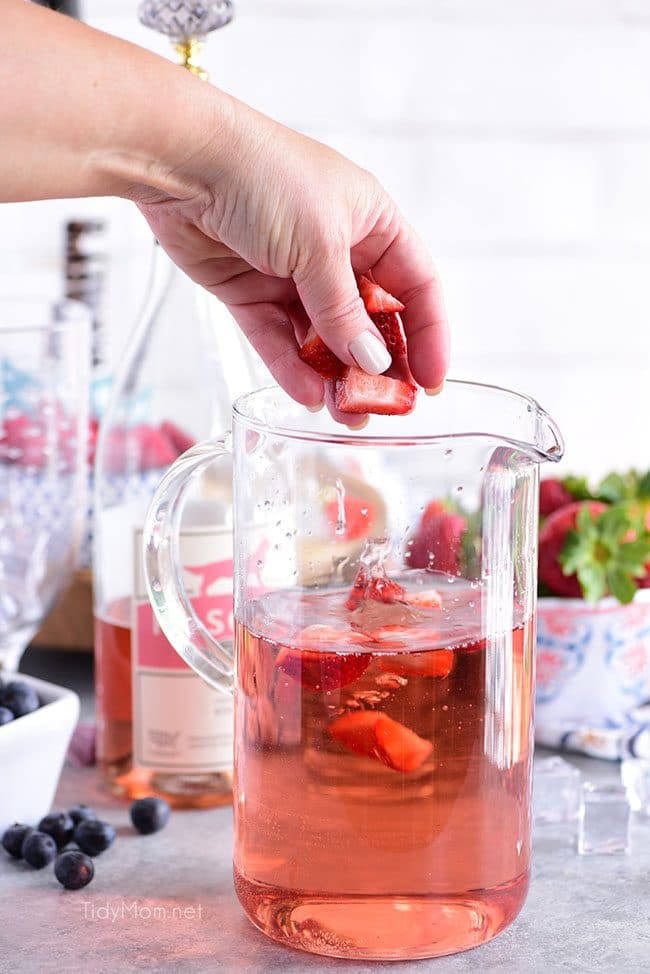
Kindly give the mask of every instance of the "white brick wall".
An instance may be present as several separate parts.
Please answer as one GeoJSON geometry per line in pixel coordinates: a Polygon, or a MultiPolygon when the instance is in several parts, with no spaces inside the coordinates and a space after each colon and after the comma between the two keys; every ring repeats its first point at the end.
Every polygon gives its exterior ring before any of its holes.
{"type": "MultiPolygon", "coordinates": [[[[259,108],[330,143],[377,172],[435,253],[444,278],[454,335],[453,374],[502,383],[532,393],[557,416],[568,440],[567,468],[598,473],[612,465],[650,464],[650,249],[650,4],[641,0],[369,0],[236,0],[237,21],[211,40],[203,58],[215,81],[259,108]]],[[[61,218],[91,208],[112,214],[111,246],[115,257],[111,310],[114,334],[121,339],[138,304],[148,237],[136,212],[120,201],[18,205],[0,210],[0,289],[41,278],[42,286],[55,287],[61,218]]],[[[86,16],[91,23],[166,53],[167,42],[136,24],[136,0],[85,0],[86,16]]]]}

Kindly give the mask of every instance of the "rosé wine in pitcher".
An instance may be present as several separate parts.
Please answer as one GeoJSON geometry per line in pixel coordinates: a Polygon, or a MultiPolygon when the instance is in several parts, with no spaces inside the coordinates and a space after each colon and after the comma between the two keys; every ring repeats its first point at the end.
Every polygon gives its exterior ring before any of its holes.
{"type": "Polygon", "coordinates": [[[287,944],[338,956],[396,957],[405,944],[411,956],[430,956],[433,941],[440,955],[483,943],[509,924],[522,906],[529,880],[529,780],[532,754],[531,713],[520,704],[531,699],[533,626],[530,619],[518,618],[515,630],[486,635],[489,606],[480,585],[425,571],[409,571],[397,581],[384,577],[380,584],[401,587],[407,601],[388,602],[393,593],[364,598],[342,590],[275,592],[245,606],[237,625],[236,734],[237,749],[235,882],[239,898],[254,923],[268,935],[287,944]]]}
{"type": "Polygon", "coordinates": [[[233,407],[232,433],[197,446],[173,465],[159,486],[144,525],[146,587],[162,630],[180,654],[216,691],[234,695],[234,874],[236,891],[246,914],[259,930],[282,944],[317,954],[378,961],[434,957],[473,948],[492,939],[512,923],[525,901],[530,873],[534,657],[540,464],[561,459],[564,445],[557,426],[534,399],[491,386],[448,380],[440,397],[419,396],[411,413],[372,417],[364,428],[345,431],[325,410],[311,415],[275,387],[241,398],[233,407]],[[193,479],[215,462],[233,459],[235,650],[215,639],[198,618],[179,577],[178,515],[193,479]]]}

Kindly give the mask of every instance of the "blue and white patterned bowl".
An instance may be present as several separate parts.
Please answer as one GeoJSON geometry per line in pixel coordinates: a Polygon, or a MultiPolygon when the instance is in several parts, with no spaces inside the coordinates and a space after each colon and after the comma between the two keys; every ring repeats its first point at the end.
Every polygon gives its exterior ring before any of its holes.
{"type": "Polygon", "coordinates": [[[634,750],[634,740],[641,732],[650,738],[650,627],[650,590],[639,590],[633,602],[625,607],[610,597],[593,604],[578,599],[541,598],[538,604],[537,633],[536,735],[538,742],[553,746],[581,750],[604,757],[616,757],[634,750]]]}

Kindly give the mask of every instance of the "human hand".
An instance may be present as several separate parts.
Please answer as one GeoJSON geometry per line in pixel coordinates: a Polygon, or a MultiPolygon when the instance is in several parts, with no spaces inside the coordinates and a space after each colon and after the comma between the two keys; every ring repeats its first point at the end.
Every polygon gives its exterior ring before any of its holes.
{"type": "Polygon", "coordinates": [[[169,193],[145,189],[136,200],[163,247],[188,275],[225,303],[280,385],[297,401],[314,408],[324,401],[324,381],[297,356],[310,323],[341,361],[375,374],[386,371],[391,361],[379,332],[368,316],[359,295],[355,275],[370,272],[376,281],[406,305],[402,316],[407,342],[409,364],[415,380],[427,390],[437,389],[443,381],[448,365],[448,333],[439,281],[427,250],[374,177],[331,149],[282,126],[230,98],[229,123],[224,128],[222,103],[218,133],[203,149],[173,171],[173,179],[184,189],[169,193]]]}

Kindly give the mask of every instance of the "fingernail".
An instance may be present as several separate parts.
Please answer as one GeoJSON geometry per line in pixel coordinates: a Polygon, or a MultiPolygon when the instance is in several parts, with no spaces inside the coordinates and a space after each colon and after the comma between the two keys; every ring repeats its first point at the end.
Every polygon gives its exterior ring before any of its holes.
{"type": "Polygon", "coordinates": [[[346,424],[347,428],[352,431],[358,431],[364,429],[368,425],[369,419],[368,417],[365,417],[363,421],[355,425],[353,424],[346,424]]]}
{"type": "Polygon", "coordinates": [[[444,379],[437,387],[426,389],[424,390],[427,396],[436,396],[440,394],[444,387],[444,379]]]}
{"type": "Polygon", "coordinates": [[[317,413],[319,412],[323,409],[324,405],[324,401],[319,404],[314,406],[306,406],[307,410],[311,413],[317,413]]]}
{"type": "Polygon", "coordinates": [[[373,334],[369,331],[364,331],[348,344],[348,351],[361,369],[370,374],[380,374],[386,371],[391,364],[392,360],[391,356],[384,344],[373,334]]]}

